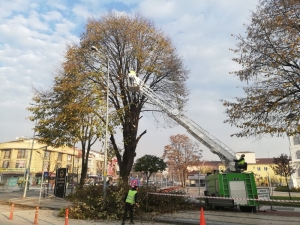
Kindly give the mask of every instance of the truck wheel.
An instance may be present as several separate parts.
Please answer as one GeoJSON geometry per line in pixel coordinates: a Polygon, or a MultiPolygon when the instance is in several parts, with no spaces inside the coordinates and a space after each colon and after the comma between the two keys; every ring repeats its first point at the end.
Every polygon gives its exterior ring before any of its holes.
{"type": "Polygon", "coordinates": [[[240,206],[240,211],[243,212],[252,212],[253,208],[254,207],[248,206],[240,206]]]}

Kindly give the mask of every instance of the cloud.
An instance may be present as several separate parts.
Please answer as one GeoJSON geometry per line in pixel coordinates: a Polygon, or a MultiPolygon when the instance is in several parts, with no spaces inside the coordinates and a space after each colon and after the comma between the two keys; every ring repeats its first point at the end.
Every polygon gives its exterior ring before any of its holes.
{"type": "Polygon", "coordinates": [[[44,14],[42,14],[42,16],[47,22],[52,21],[58,21],[62,19],[63,18],[62,14],[57,11],[52,11],[48,12],[44,14]]]}

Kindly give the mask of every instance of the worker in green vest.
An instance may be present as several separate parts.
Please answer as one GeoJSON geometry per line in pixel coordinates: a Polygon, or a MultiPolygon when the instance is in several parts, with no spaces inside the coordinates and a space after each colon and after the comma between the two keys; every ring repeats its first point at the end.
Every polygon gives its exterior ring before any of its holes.
{"type": "Polygon", "coordinates": [[[236,169],[240,169],[244,167],[245,161],[245,156],[243,153],[238,160],[234,160],[236,163],[236,169]]]}
{"type": "Polygon", "coordinates": [[[134,224],[133,219],[133,209],[134,205],[137,205],[137,194],[138,186],[133,186],[131,190],[129,190],[127,194],[124,198],[124,202],[125,208],[123,216],[123,220],[122,225],[124,225],[127,215],[128,209],[130,213],[130,215],[131,224],[134,224]]]}

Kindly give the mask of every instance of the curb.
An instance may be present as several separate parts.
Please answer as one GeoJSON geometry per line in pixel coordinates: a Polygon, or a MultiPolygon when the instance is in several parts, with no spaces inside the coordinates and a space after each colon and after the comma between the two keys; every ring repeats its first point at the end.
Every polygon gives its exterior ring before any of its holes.
{"type": "MultiPolygon", "coordinates": [[[[186,225],[199,225],[199,221],[190,219],[179,218],[181,219],[175,218],[171,218],[173,219],[166,217],[157,217],[153,219],[154,222],[161,223],[175,224],[186,225]]],[[[206,222],[207,225],[212,225],[214,224],[210,223],[206,222]]]]}

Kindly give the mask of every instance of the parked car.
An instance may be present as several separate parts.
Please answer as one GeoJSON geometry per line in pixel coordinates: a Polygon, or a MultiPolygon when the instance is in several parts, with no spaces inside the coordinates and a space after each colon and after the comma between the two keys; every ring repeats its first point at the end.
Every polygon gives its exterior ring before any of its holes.
{"type": "Polygon", "coordinates": [[[72,182],[74,183],[69,183],[68,185],[68,189],[75,189],[77,186],[77,182],[72,182]]]}
{"type": "Polygon", "coordinates": [[[42,187],[47,187],[48,186],[48,182],[43,182],[42,185],[42,187]]]}
{"type": "Polygon", "coordinates": [[[96,181],[92,184],[98,186],[99,185],[103,185],[103,181],[96,181]]]}

